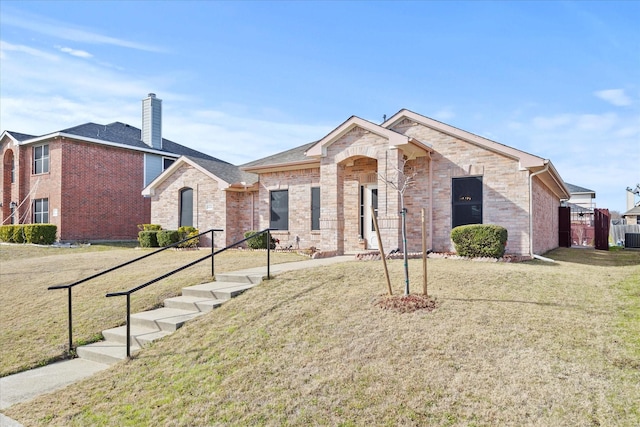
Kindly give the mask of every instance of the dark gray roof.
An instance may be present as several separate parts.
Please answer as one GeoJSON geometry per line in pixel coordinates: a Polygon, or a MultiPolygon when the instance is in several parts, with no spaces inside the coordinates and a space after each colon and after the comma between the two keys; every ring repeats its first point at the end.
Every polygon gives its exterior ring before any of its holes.
{"type": "Polygon", "coordinates": [[[252,167],[277,165],[287,163],[305,161],[311,159],[303,154],[314,145],[318,141],[314,141],[295,148],[284,151],[267,157],[244,164],[240,166],[241,169],[252,167]]]}
{"type": "Polygon", "coordinates": [[[223,161],[216,159],[208,159],[186,156],[191,160],[208,171],[230,184],[245,182],[248,187],[258,181],[258,176],[252,173],[241,171],[238,167],[223,161]]]}
{"type": "MultiPolygon", "coordinates": [[[[107,125],[102,125],[94,123],[88,123],[59,131],[63,133],[114,143],[130,146],[134,148],[147,149],[151,148],[141,140],[141,130],[137,128],[121,122],[115,122],[107,125]]],[[[183,155],[193,157],[222,161],[211,156],[174,142],[170,140],[163,138],[163,147],[160,151],[164,151],[168,154],[183,155]]]]}
{"type": "Polygon", "coordinates": [[[34,138],[37,136],[25,134],[11,131],[7,131],[7,133],[20,142],[30,139],[34,138]]]}
{"type": "Polygon", "coordinates": [[[592,193],[596,194],[594,190],[586,189],[586,188],[575,185],[565,182],[566,185],[570,191],[571,194],[576,193],[592,193]]]}

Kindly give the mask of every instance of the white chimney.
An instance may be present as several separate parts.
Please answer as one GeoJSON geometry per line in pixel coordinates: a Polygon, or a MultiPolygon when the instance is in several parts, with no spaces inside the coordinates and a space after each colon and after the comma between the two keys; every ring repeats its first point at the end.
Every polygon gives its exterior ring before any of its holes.
{"type": "Polygon", "coordinates": [[[149,93],[147,98],[142,100],[142,141],[153,148],[162,149],[162,135],[161,131],[162,127],[162,100],[158,99],[154,93],[149,93]]]}

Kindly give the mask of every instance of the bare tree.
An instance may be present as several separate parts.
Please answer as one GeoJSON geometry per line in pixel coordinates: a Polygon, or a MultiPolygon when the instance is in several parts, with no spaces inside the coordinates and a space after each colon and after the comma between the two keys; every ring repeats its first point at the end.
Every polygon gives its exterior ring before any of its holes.
{"type": "Polygon", "coordinates": [[[414,186],[417,173],[415,169],[411,170],[410,173],[406,172],[407,168],[407,163],[409,159],[405,157],[402,162],[402,169],[395,167],[393,169],[394,176],[390,177],[378,173],[381,180],[389,187],[395,190],[400,195],[401,207],[400,213],[402,220],[403,259],[404,261],[405,287],[405,295],[409,295],[409,281],[408,264],[407,243],[406,220],[406,215],[407,211],[404,198],[406,191],[414,186]]]}

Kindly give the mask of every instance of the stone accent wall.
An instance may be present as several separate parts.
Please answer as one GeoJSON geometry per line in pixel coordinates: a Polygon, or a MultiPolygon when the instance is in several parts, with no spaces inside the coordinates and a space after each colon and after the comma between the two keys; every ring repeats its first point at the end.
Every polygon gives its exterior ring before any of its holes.
{"type": "Polygon", "coordinates": [[[533,243],[533,250],[534,254],[542,254],[550,250],[558,247],[559,237],[559,214],[558,209],[560,203],[556,196],[545,186],[539,178],[533,177],[533,226],[534,230],[533,243]]]}
{"type": "MultiPolygon", "coordinates": [[[[433,147],[432,161],[433,175],[433,251],[446,251],[453,250],[453,245],[450,239],[452,206],[451,194],[452,178],[470,176],[483,176],[483,223],[500,225],[506,227],[509,234],[507,248],[507,253],[518,254],[528,254],[529,223],[528,172],[519,169],[518,161],[490,151],[471,143],[464,141],[409,120],[404,120],[392,128],[396,131],[415,138],[433,147]]],[[[420,220],[418,208],[423,206],[428,208],[428,194],[425,198],[421,193],[430,191],[426,185],[408,191],[414,208],[410,210],[411,221],[414,233],[420,220]]],[[[420,160],[416,167],[421,178],[428,181],[428,160],[420,160]]],[[[411,238],[410,250],[418,250],[417,242],[411,238]]]]}

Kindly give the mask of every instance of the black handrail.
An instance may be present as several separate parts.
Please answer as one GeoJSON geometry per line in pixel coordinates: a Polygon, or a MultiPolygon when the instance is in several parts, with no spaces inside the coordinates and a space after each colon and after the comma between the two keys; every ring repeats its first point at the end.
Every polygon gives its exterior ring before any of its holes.
{"type": "Polygon", "coordinates": [[[214,261],[214,256],[256,237],[261,235],[267,232],[267,278],[270,278],[270,262],[271,240],[271,236],[270,232],[276,229],[271,229],[267,228],[252,235],[214,252],[212,244],[212,253],[178,268],[138,286],[125,291],[108,293],[105,297],[126,296],[126,305],[127,309],[126,318],[126,354],[127,358],[131,358],[130,347],[131,338],[130,333],[130,307],[131,309],[130,299],[132,294],[150,285],[188,268],[211,257],[212,261],[212,276],[215,277],[213,269],[214,261]]]}
{"type": "MultiPolygon", "coordinates": [[[[188,237],[180,241],[134,259],[115,266],[70,284],[50,286],[47,290],[68,289],[68,312],[69,352],[70,354],[73,350],[73,330],[72,307],[72,288],[83,283],[106,274],[144,259],[168,249],[173,248],[183,243],[199,237],[206,234],[211,233],[212,255],[214,251],[214,232],[219,231],[225,231],[222,229],[211,229],[195,236],[188,237]]],[[[214,276],[214,272],[213,257],[212,260],[212,276],[214,276]]]]}

